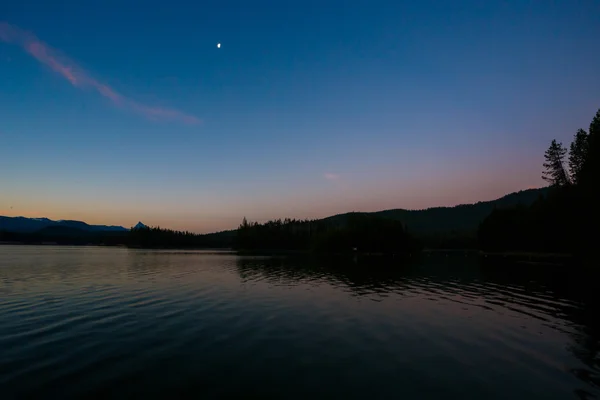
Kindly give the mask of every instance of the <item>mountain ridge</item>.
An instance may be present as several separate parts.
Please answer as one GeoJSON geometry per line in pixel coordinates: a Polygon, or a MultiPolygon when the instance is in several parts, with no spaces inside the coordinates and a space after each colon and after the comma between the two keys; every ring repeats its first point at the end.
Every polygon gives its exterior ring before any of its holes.
{"type": "MultiPolygon", "coordinates": [[[[441,206],[418,210],[396,209],[391,209],[372,212],[358,212],[360,214],[367,214],[401,221],[411,233],[422,235],[434,235],[451,232],[466,234],[474,234],[482,221],[496,208],[507,208],[522,205],[526,206],[531,204],[541,196],[546,197],[549,191],[549,187],[522,190],[511,193],[494,200],[484,201],[468,204],[461,204],[454,206],[441,206]]],[[[321,220],[343,224],[349,215],[358,213],[350,212],[326,217],[321,220]]]]}
{"type": "Polygon", "coordinates": [[[19,233],[31,233],[50,227],[65,227],[79,229],[86,232],[125,232],[130,230],[121,226],[105,225],[91,225],[81,221],[71,220],[60,220],[56,221],[45,218],[29,218],[21,216],[13,217],[0,216],[0,231],[14,232],[19,233]]]}

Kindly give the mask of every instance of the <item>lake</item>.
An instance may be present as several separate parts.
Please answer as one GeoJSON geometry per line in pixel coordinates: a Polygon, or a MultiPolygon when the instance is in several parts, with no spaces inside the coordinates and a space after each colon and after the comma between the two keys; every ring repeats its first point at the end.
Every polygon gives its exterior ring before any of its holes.
{"type": "Polygon", "coordinates": [[[476,254],[426,255],[409,261],[377,258],[329,258],[240,256],[227,252],[133,250],[122,248],[37,246],[0,246],[0,398],[28,397],[85,398],[92,396],[120,397],[199,398],[333,398],[580,399],[600,397],[600,349],[597,302],[589,279],[554,268],[484,262],[476,254]]]}

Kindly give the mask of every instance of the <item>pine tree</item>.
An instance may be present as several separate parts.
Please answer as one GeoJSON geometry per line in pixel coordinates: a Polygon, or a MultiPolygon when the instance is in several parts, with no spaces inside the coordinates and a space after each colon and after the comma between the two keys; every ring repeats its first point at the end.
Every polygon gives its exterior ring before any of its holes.
{"type": "Polygon", "coordinates": [[[596,113],[590,125],[589,131],[590,135],[600,135],[600,108],[596,113]]]}
{"type": "Polygon", "coordinates": [[[600,108],[596,113],[589,127],[587,141],[587,154],[582,166],[582,169],[579,174],[578,181],[579,185],[585,185],[594,196],[598,196],[600,192],[596,189],[598,176],[600,175],[600,165],[598,160],[600,157],[600,108]]]}
{"type": "Polygon", "coordinates": [[[567,151],[560,142],[553,140],[545,155],[546,162],[543,165],[546,170],[543,173],[542,178],[547,181],[553,186],[564,186],[570,183],[568,176],[564,167],[564,161],[567,151]]]}
{"type": "Polygon", "coordinates": [[[575,135],[574,139],[570,146],[569,159],[569,170],[571,179],[575,185],[579,182],[582,168],[587,158],[588,152],[588,134],[584,129],[579,129],[575,135]]]}

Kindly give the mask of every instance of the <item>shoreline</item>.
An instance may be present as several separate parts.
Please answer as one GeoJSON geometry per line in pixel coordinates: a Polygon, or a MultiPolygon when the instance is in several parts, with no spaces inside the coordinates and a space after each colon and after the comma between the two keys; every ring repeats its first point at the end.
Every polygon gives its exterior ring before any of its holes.
{"type": "Polygon", "coordinates": [[[568,253],[550,253],[542,252],[520,251],[491,252],[479,251],[479,254],[485,257],[500,258],[515,258],[540,259],[545,259],[549,258],[556,259],[570,259],[575,257],[575,255],[568,253]]]}
{"type": "Polygon", "coordinates": [[[428,248],[410,253],[386,253],[350,252],[317,252],[309,250],[285,250],[263,249],[258,250],[238,249],[227,247],[179,247],[175,246],[155,247],[131,246],[123,244],[96,244],[92,243],[82,244],[64,244],[53,242],[42,242],[34,243],[6,241],[0,241],[0,246],[4,245],[21,246],[46,246],[93,247],[114,247],[144,250],[220,250],[234,252],[240,255],[271,255],[275,256],[290,255],[334,255],[373,256],[410,257],[421,254],[438,254],[442,253],[453,254],[476,254],[482,257],[492,259],[507,259],[525,262],[530,261],[533,263],[554,260],[572,260],[576,258],[576,255],[567,253],[552,253],[529,251],[521,251],[489,252],[474,248],[455,249],[453,248],[428,248]]]}

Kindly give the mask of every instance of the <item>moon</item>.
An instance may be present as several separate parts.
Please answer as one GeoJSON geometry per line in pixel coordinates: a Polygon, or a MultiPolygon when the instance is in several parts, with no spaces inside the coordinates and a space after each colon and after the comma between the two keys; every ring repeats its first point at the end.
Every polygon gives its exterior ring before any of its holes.
{"type": "Polygon", "coordinates": [[[218,43],[217,46],[217,48],[220,48],[221,47],[221,43],[218,43]]]}

